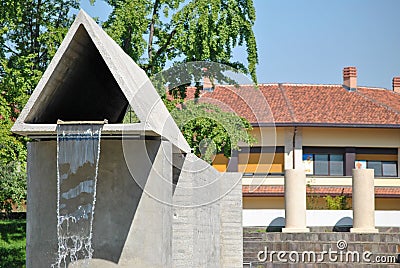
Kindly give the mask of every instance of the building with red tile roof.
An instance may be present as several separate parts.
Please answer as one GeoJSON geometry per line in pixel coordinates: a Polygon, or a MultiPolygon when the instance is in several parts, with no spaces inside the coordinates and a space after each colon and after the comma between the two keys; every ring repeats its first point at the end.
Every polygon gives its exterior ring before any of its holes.
{"type": "MultiPolygon", "coordinates": [[[[322,85],[288,84],[283,83],[281,84],[263,84],[259,85],[258,89],[250,86],[242,86],[238,89],[233,86],[216,86],[214,92],[206,92],[200,97],[217,100],[234,108],[235,112],[239,115],[247,119],[255,126],[273,123],[277,126],[316,126],[373,127],[400,128],[400,94],[391,90],[376,88],[360,87],[353,91],[350,91],[341,85],[322,85]],[[246,99],[240,99],[241,95],[248,95],[245,97],[252,98],[252,91],[261,91],[262,95],[269,104],[273,117],[267,116],[261,117],[262,121],[257,121],[249,105],[246,105],[246,99]]],[[[254,93],[254,98],[258,95],[254,93]]]]}
{"type": "MultiPolygon", "coordinates": [[[[233,152],[230,160],[218,154],[212,164],[220,171],[236,171],[243,172],[243,208],[283,208],[283,173],[285,169],[298,168],[305,168],[309,185],[308,196],[317,195],[322,198],[319,202],[323,205],[323,197],[329,196],[346,195],[351,201],[351,175],[354,168],[374,168],[376,179],[376,209],[400,209],[399,153],[400,143],[400,77],[393,78],[393,89],[366,87],[357,85],[357,71],[355,67],[346,67],[343,71],[343,83],[335,85],[294,84],[286,83],[260,84],[257,88],[251,85],[215,85],[214,90],[201,92],[199,101],[216,104],[225,111],[229,111],[247,119],[253,126],[252,134],[257,138],[258,142],[250,147],[245,145],[237,152],[233,152]]],[[[188,99],[193,98],[195,89],[191,88],[188,92],[188,99]]]]}

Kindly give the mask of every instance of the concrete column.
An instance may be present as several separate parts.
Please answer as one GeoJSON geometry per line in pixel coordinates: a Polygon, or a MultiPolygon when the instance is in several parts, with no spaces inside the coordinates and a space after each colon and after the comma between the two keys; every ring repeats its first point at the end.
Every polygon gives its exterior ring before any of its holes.
{"type": "Polygon", "coordinates": [[[285,172],[285,219],[286,221],[285,226],[282,230],[282,232],[289,232],[293,233],[304,232],[309,232],[309,228],[306,228],[306,180],[305,171],[302,169],[286,169],[285,172]]]}
{"type": "Polygon", "coordinates": [[[375,227],[375,216],[374,181],[374,169],[353,169],[352,186],[352,195],[353,217],[353,228],[350,229],[350,232],[357,233],[376,233],[379,231],[375,227]]]}

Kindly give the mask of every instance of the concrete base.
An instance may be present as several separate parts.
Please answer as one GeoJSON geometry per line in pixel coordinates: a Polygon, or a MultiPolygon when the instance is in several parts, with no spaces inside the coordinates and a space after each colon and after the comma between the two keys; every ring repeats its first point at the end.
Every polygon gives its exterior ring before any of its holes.
{"type": "Polygon", "coordinates": [[[379,233],[379,230],[375,228],[351,228],[350,231],[352,233],[379,233]]]}
{"type": "MultiPolygon", "coordinates": [[[[242,189],[240,173],[220,173],[208,164],[193,155],[182,157],[182,164],[174,163],[174,170],[170,161],[173,154],[172,145],[168,141],[150,140],[124,140],[124,151],[120,140],[102,140],[98,174],[97,197],[93,227],[93,259],[89,261],[79,261],[72,263],[67,267],[137,267],[167,268],[172,267],[222,267],[237,268],[242,267],[243,260],[242,225],[242,189]],[[178,184],[172,184],[172,177],[178,184]],[[124,154],[132,157],[124,159],[124,154]],[[144,186],[142,190],[138,183],[144,186]]],[[[28,143],[28,197],[27,220],[27,268],[51,267],[57,260],[57,188],[56,141],[45,141],[28,143]]]]}
{"type": "Polygon", "coordinates": [[[310,229],[308,228],[282,228],[282,233],[305,233],[310,232],[310,229]]]}
{"type": "MultiPolygon", "coordinates": [[[[131,174],[125,161],[121,141],[115,140],[102,140],[98,173],[97,192],[97,198],[94,217],[92,246],[94,250],[93,258],[105,260],[121,266],[140,267],[172,267],[171,235],[172,229],[172,209],[149,196],[149,192],[168,201],[172,202],[172,167],[165,159],[165,155],[171,152],[171,146],[168,142],[153,140],[146,141],[140,140],[133,140],[127,141],[135,155],[134,159],[135,179],[131,174]],[[145,182],[145,188],[141,189],[135,181],[145,182]],[[157,169],[158,173],[152,171],[157,169]],[[168,176],[170,181],[166,182],[168,176]]],[[[27,218],[27,268],[36,268],[49,267],[56,262],[58,249],[57,242],[57,173],[56,158],[57,146],[56,141],[46,141],[44,142],[31,142],[28,146],[28,195],[27,218]]]]}
{"type": "Polygon", "coordinates": [[[93,259],[89,260],[79,260],[68,265],[68,268],[78,268],[82,267],[87,268],[106,268],[121,267],[116,264],[112,262],[101,259],[93,259]]]}

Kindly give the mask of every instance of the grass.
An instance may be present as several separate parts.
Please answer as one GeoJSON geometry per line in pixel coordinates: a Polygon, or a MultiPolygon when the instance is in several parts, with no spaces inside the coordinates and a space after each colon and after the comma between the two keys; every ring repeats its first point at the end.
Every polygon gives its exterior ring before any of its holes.
{"type": "Polygon", "coordinates": [[[26,251],[25,245],[26,245],[26,219],[14,219],[12,220],[0,220],[0,268],[16,268],[25,267],[26,251]]]}

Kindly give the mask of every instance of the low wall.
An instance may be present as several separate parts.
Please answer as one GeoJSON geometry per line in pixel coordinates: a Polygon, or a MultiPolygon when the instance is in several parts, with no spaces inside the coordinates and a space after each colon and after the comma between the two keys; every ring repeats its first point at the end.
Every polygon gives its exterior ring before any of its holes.
{"type": "MultiPolygon", "coordinates": [[[[307,210],[306,218],[307,222],[307,226],[347,226],[352,225],[353,211],[351,210],[307,210]]],[[[243,227],[258,226],[284,226],[285,213],[284,209],[243,209],[243,227]]],[[[381,227],[400,227],[400,211],[375,211],[375,225],[381,227]]]]}
{"type": "Polygon", "coordinates": [[[400,255],[398,252],[398,245],[400,242],[400,236],[396,233],[391,232],[370,234],[358,234],[342,232],[291,233],[262,232],[258,229],[248,228],[244,228],[243,241],[244,250],[243,267],[261,268],[262,267],[368,267],[399,267],[400,259],[400,255]]]}

